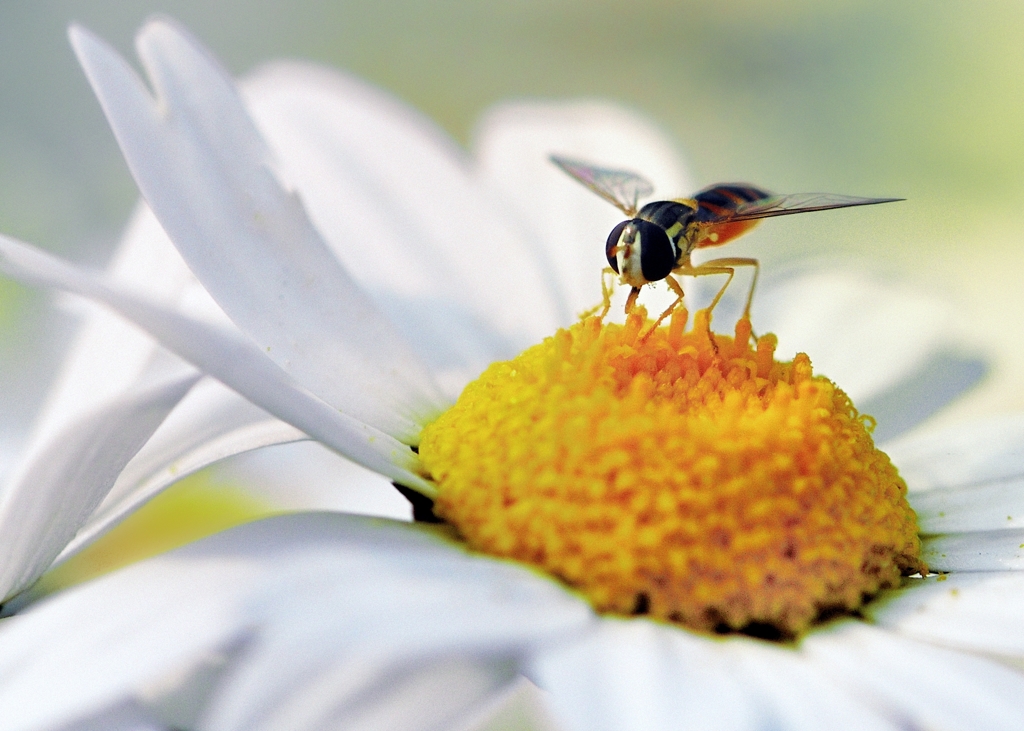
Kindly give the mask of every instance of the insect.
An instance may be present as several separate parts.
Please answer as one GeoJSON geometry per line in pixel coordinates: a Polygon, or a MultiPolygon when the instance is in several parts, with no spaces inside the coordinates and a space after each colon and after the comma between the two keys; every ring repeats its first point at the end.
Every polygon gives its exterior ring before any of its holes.
{"type": "MultiPolygon", "coordinates": [[[[754,273],[743,316],[748,317],[759,272],[759,261],[753,258],[730,257],[713,259],[697,265],[691,263],[691,253],[696,249],[722,245],[747,232],[765,218],[807,212],[901,201],[901,198],[866,198],[818,193],[778,195],[746,183],[722,183],[710,186],[687,198],[653,201],[638,209],[639,200],[650,195],[654,188],[648,180],[633,172],[605,168],[552,154],[551,161],[572,177],[622,211],[629,218],[614,227],[607,239],[605,253],[613,274],[618,275],[620,282],[632,288],[626,303],[626,314],[632,311],[642,286],[664,279],[677,297],[655,324],[659,324],[683,298],[683,289],[673,275],[694,276],[725,274],[728,278],[709,306],[713,310],[731,282],[737,266],[753,266],[754,273]]],[[[606,293],[605,314],[611,305],[606,293]]]]}

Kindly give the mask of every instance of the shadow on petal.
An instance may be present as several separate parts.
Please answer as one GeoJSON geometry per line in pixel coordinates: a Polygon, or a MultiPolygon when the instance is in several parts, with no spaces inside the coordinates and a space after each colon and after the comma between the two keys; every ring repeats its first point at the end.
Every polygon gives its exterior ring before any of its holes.
{"type": "Polygon", "coordinates": [[[946,349],[942,349],[933,353],[914,370],[882,392],[858,405],[860,411],[874,416],[877,421],[877,426],[873,435],[877,444],[905,433],[969,391],[981,382],[991,370],[990,364],[983,358],[946,349]]]}

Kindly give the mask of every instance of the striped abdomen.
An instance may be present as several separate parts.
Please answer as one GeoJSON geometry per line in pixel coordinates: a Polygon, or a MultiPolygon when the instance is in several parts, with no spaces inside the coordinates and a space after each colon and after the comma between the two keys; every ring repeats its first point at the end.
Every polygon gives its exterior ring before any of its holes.
{"type": "Polygon", "coordinates": [[[699,224],[692,247],[704,247],[724,244],[748,231],[758,224],[757,219],[729,223],[729,218],[734,214],[738,206],[772,196],[770,192],[748,184],[732,183],[712,186],[695,194],[693,199],[698,206],[693,220],[699,224]]]}

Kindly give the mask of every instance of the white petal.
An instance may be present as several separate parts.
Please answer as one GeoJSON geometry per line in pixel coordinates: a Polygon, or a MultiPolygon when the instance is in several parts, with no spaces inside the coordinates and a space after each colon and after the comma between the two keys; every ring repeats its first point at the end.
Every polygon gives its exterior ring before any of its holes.
{"type": "Polygon", "coordinates": [[[279,511],[327,510],[411,521],[411,506],[385,477],[357,465],[313,441],[308,440],[255,451],[232,458],[215,466],[215,476],[218,481],[239,485],[279,511]]]}
{"type": "Polygon", "coordinates": [[[839,270],[834,263],[830,269],[807,271],[808,267],[765,279],[764,288],[771,296],[759,296],[756,301],[756,325],[779,336],[778,357],[788,359],[800,351],[810,354],[815,370],[831,378],[860,405],[865,401],[881,394],[913,373],[939,348],[952,348],[951,324],[957,320],[957,312],[949,303],[907,285],[891,281],[852,263],[839,270]]]}
{"type": "Polygon", "coordinates": [[[962,573],[913,581],[911,586],[888,594],[867,606],[864,611],[874,623],[902,634],[936,644],[1004,657],[1024,658],[1024,572],[1002,573],[962,573]]]}
{"type": "MultiPolygon", "coordinates": [[[[144,196],[192,269],[228,315],[258,342],[274,361],[321,398],[364,421],[398,434],[394,425],[377,423],[379,402],[414,424],[435,414],[444,405],[428,375],[391,327],[356,287],[310,223],[297,197],[283,189],[272,171],[273,159],[241,103],[231,79],[203,48],[169,21],[155,20],[143,27],[136,40],[139,52],[160,97],[159,104],[152,99],[134,72],[109,46],[81,28],[72,27],[70,38],[144,196]]],[[[415,430],[407,423],[403,437],[415,430]]],[[[369,234],[364,244],[374,245],[369,234]]]]}
{"type": "Polygon", "coordinates": [[[488,694],[487,677],[509,680],[520,657],[538,645],[585,630],[593,618],[587,606],[556,585],[518,566],[470,555],[420,526],[332,514],[305,514],[279,517],[244,525],[57,595],[0,626],[0,707],[18,710],[4,721],[9,728],[49,727],[109,708],[145,689],[152,705],[159,699],[156,687],[162,679],[178,678],[172,685],[202,690],[186,681],[194,668],[208,668],[211,655],[226,653],[223,665],[206,685],[206,728],[255,727],[303,710],[289,706],[290,692],[302,693],[311,703],[307,717],[351,710],[367,717],[388,711],[375,701],[407,701],[430,680],[417,670],[444,669],[450,679],[483,664],[485,682],[476,689],[488,694]],[[338,704],[331,706],[330,678],[361,684],[362,694],[346,695],[343,685],[334,688],[338,704]],[[410,683],[398,689],[374,672],[390,666],[410,683]]]}
{"type": "Polygon", "coordinates": [[[722,643],[646,621],[605,619],[585,640],[537,656],[528,675],[550,692],[551,710],[567,730],[588,731],[652,731],[684,729],[752,729],[764,727],[766,708],[737,675],[731,657],[722,651],[722,643]]]}
{"type": "MultiPolygon", "coordinates": [[[[377,731],[383,729],[400,729],[404,731],[427,731],[457,727],[479,706],[503,691],[513,680],[511,665],[507,660],[490,661],[460,657],[439,660],[425,659],[410,667],[397,667],[377,661],[372,657],[349,656],[336,667],[320,668],[315,676],[294,687],[271,708],[258,708],[258,717],[225,718],[219,715],[204,721],[204,726],[215,731],[253,731],[280,729],[299,731],[338,728],[355,731],[377,731]]],[[[260,693],[247,688],[253,695],[238,699],[252,705],[260,693]]]]}
{"type": "Polygon", "coordinates": [[[1018,729],[1024,727],[1024,676],[997,663],[964,653],[933,647],[851,621],[827,631],[810,634],[802,643],[802,649],[822,672],[887,714],[903,728],[967,729],[1018,729]]]}
{"type": "Polygon", "coordinates": [[[459,727],[461,731],[546,731],[561,731],[547,707],[547,693],[525,678],[520,677],[500,694],[493,696],[488,703],[479,708],[475,716],[467,720],[465,725],[459,727]]]}
{"type": "Polygon", "coordinates": [[[930,534],[1024,528],[1024,476],[1009,480],[978,485],[913,492],[909,494],[909,502],[917,514],[920,533],[930,534]]]}
{"type": "Polygon", "coordinates": [[[353,77],[331,70],[295,63],[277,63],[260,70],[244,84],[245,98],[256,122],[280,160],[279,173],[298,191],[312,218],[337,255],[437,368],[478,370],[495,359],[510,357],[566,322],[567,312],[560,312],[539,240],[526,236],[491,191],[477,182],[466,154],[430,120],[383,91],[353,77]]]}
{"type": "MultiPolygon", "coordinates": [[[[44,443],[72,419],[116,397],[144,377],[152,379],[170,366],[172,374],[181,368],[180,362],[161,348],[156,340],[107,308],[75,300],[78,309],[84,311],[85,319],[77,334],[35,427],[33,438],[44,443]]],[[[104,501],[58,558],[65,558],[89,542],[165,486],[227,453],[225,440],[207,414],[196,413],[191,406],[210,391],[211,386],[255,414],[257,420],[274,422],[291,439],[307,437],[274,419],[207,378],[206,385],[192,389],[122,473],[104,501]],[[173,449],[168,443],[169,434],[179,442],[189,442],[173,449]],[[124,494],[129,489],[140,490],[134,500],[124,494]],[[217,443],[206,445],[196,443],[217,436],[217,443]],[[199,421],[182,426],[183,415],[199,421]]],[[[137,206],[119,248],[107,269],[110,276],[128,288],[171,306],[183,306],[216,322],[231,323],[195,279],[145,203],[137,206]]],[[[267,433],[246,448],[232,442],[235,449],[252,448],[269,442],[267,433]]]]}
{"type": "Polygon", "coordinates": [[[93,542],[150,499],[178,480],[224,458],[262,447],[308,439],[303,432],[274,418],[217,382],[205,378],[179,405],[122,472],[108,495],[56,560],[64,560],[93,542]]]}
{"type": "Polygon", "coordinates": [[[923,538],[921,558],[932,571],[950,572],[955,571],[991,571],[1024,570],[1024,530],[1016,529],[952,534],[923,538]]]}
{"type": "Polygon", "coordinates": [[[588,100],[560,102],[511,102],[489,109],[478,124],[473,147],[481,178],[509,202],[544,248],[545,260],[556,279],[568,313],[573,315],[601,302],[600,273],[607,266],[603,245],[611,229],[623,218],[621,213],[557,169],[548,158],[553,153],[576,157],[604,166],[631,169],[653,181],[658,196],[671,198],[689,195],[695,188],[671,137],[648,118],[624,107],[601,101],[588,100]]]}
{"type": "Polygon", "coordinates": [[[787,647],[774,647],[764,642],[734,643],[730,649],[743,649],[734,653],[745,681],[771,710],[772,723],[764,725],[789,731],[818,731],[819,729],[861,731],[872,729],[896,731],[902,727],[896,719],[873,708],[847,689],[825,677],[803,653],[787,647]]]}
{"type": "Polygon", "coordinates": [[[123,290],[96,274],[85,271],[21,242],[0,235],[0,271],[25,283],[52,287],[82,295],[106,304],[159,339],[166,347],[216,378],[268,412],[358,463],[426,494],[431,494],[434,487],[416,474],[418,459],[406,446],[387,435],[334,409],[297,385],[253,344],[236,333],[165,309],[123,290]]]}
{"type": "MultiPolygon", "coordinates": [[[[44,405],[34,427],[34,438],[46,439],[71,420],[105,402],[133,385],[146,369],[159,345],[149,336],[105,308],[90,306],[44,405]]],[[[175,303],[193,277],[147,207],[139,205],[127,228],[123,243],[107,270],[113,277],[158,302],[175,303]]]]}
{"type": "Polygon", "coordinates": [[[4,492],[0,511],[0,597],[6,598],[29,585],[44,572],[103,498],[124,466],[145,443],[171,410],[198,380],[198,373],[131,393],[77,419],[47,442],[39,445],[23,462],[20,471],[13,475],[4,492]]]}
{"type": "Polygon", "coordinates": [[[1024,475],[1024,415],[1005,415],[956,424],[952,426],[916,432],[886,445],[886,451],[897,465],[911,490],[921,490],[939,487],[951,487],[1006,480],[1024,475]]]}
{"type": "Polygon", "coordinates": [[[59,731],[167,731],[167,726],[156,719],[137,703],[132,701],[126,702],[105,710],[87,719],[82,720],[68,726],[61,726],[59,731]]]}
{"type": "Polygon", "coordinates": [[[76,722],[84,722],[124,705],[141,690],[158,685],[169,676],[180,676],[204,667],[210,657],[225,652],[250,634],[250,628],[238,622],[227,595],[245,577],[246,562],[225,555],[218,564],[200,568],[194,562],[164,559],[158,570],[136,570],[144,564],[134,565],[125,579],[121,572],[58,595],[22,615],[6,619],[0,627],[0,707],[4,708],[4,725],[9,729],[49,729],[76,722]]]}
{"type": "MultiPolygon", "coordinates": [[[[391,696],[393,681],[419,676],[424,663],[433,664],[437,658],[469,659],[477,674],[481,697],[466,699],[455,697],[464,713],[470,700],[477,701],[512,681],[519,657],[542,638],[568,637],[590,623],[590,609],[551,580],[539,578],[523,567],[453,551],[447,554],[403,553],[400,564],[377,551],[340,557],[292,573],[292,583],[282,582],[262,600],[283,620],[269,626],[225,685],[210,725],[219,729],[282,728],[325,728],[345,718],[362,716],[367,705],[375,709],[400,700],[404,705],[391,711],[416,715],[415,705],[391,696]]],[[[441,702],[437,711],[454,711],[441,702]]],[[[457,672],[470,672],[459,661],[457,672]]]]}

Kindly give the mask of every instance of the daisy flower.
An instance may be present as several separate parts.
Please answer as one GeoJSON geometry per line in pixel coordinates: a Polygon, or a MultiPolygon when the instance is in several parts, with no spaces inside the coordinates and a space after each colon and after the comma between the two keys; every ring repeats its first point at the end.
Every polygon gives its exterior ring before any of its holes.
{"type": "MultiPolygon", "coordinates": [[[[904,437],[888,450],[915,492],[869,438],[870,421],[802,355],[780,363],[773,335],[752,341],[747,321],[712,337],[707,314],[675,312],[669,325],[654,332],[638,312],[619,324],[586,317],[565,330],[574,312],[595,301],[600,254],[559,244],[602,240],[607,217],[567,201],[582,191],[530,167],[553,149],[647,170],[664,189],[687,189],[659,135],[631,116],[604,108],[511,107],[492,113],[481,134],[482,173],[474,174],[455,147],[408,109],[351,79],[301,66],[269,66],[240,91],[212,57],[174,23],[156,19],[141,30],[136,43],[157,97],[110,47],[80,28],[71,39],[158,226],[138,238],[149,246],[167,235],[216,305],[185,283],[162,299],[0,237],[0,269],[13,277],[98,300],[142,328],[183,360],[163,364],[179,389],[153,410],[157,424],[203,372],[217,380],[171,434],[87,517],[67,552],[98,534],[162,485],[178,457],[190,468],[220,456],[306,435],[400,486],[423,518],[440,515],[447,524],[430,526],[333,513],[298,513],[242,526],[39,602],[0,627],[0,706],[8,728],[495,728],[519,725],[573,729],[748,728],[1019,728],[1024,721],[1024,631],[1020,473],[1024,420],[1012,418],[904,437]]],[[[915,300],[903,299],[904,329],[883,309],[855,308],[877,344],[827,368],[877,395],[914,379],[947,324],[939,312],[911,313],[915,300]]],[[[843,298],[843,284],[820,277],[791,297],[807,324],[843,298]]],[[[128,405],[142,402],[132,380],[151,369],[140,366],[112,390],[128,405]]],[[[85,473],[88,455],[68,454],[85,473]]]]}

